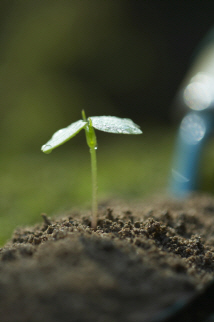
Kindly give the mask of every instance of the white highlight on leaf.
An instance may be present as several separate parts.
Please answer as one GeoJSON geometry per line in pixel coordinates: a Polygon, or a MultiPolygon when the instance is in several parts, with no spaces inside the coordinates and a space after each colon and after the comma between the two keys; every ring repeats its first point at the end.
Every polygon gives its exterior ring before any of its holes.
{"type": "Polygon", "coordinates": [[[52,138],[44,145],[42,146],[41,150],[45,153],[49,153],[55,148],[64,143],[76,135],[87,123],[88,122],[81,120],[79,120],[71,124],[67,127],[59,130],[53,134],[52,138]]]}
{"type": "Polygon", "coordinates": [[[137,124],[134,123],[131,119],[114,117],[115,116],[95,116],[89,118],[92,120],[92,124],[95,129],[100,130],[105,132],[121,134],[141,134],[142,132],[137,124]]]}

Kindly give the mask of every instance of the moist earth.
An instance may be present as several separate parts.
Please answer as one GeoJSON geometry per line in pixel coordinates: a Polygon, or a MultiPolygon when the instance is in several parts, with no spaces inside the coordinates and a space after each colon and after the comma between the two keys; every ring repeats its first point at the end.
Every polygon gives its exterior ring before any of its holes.
{"type": "MultiPolygon", "coordinates": [[[[214,277],[214,197],[209,195],[195,194],[184,200],[171,200],[163,196],[156,196],[146,200],[128,202],[121,200],[104,202],[99,208],[99,217],[97,231],[92,230],[89,211],[75,212],[70,212],[55,218],[50,218],[42,213],[43,223],[31,227],[19,228],[15,230],[12,237],[5,246],[0,249],[0,322],[72,322],[137,322],[170,321],[170,315],[176,314],[187,303],[191,303],[211,285],[214,277]]],[[[211,308],[201,308],[197,314],[198,318],[193,318],[194,312],[188,312],[185,321],[205,321],[206,314],[211,308]]],[[[173,317],[172,321],[180,321],[173,317]]]]}

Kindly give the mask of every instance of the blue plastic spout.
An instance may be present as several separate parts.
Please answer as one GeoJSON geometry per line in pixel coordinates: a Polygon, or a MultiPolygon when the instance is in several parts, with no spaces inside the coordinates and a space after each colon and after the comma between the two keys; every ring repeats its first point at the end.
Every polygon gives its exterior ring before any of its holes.
{"type": "Polygon", "coordinates": [[[197,190],[198,186],[198,182],[200,169],[200,161],[204,145],[210,135],[212,131],[214,114],[213,110],[209,109],[204,111],[196,112],[191,112],[184,117],[181,123],[178,134],[176,147],[175,149],[173,165],[171,170],[170,191],[175,197],[186,197],[191,191],[197,190]]]}
{"type": "Polygon", "coordinates": [[[171,171],[170,188],[170,192],[176,197],[185,197],[191,192],[198,189],[200,184],[199,180],[200,164],[202,154],[205,143],[213,133],[214,127],[214,28],[212,28],[199,45],[192,64],[176,96],[174,107],[174,115],[181,116],[185,115],[182,120],[179,129],[175,148],[174,159],[171,171]]]}

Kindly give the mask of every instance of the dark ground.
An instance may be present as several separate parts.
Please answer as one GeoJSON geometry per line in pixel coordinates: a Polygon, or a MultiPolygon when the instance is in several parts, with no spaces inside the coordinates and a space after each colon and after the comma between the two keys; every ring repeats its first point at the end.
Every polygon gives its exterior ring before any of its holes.
{"type": "MultiPolygon", "coordinates": [[[[12,238],[0,251],[0,322],[7,322],[78,322],[119,322],[184,321],[204,322],[208,312],[212,312],[208,300],[204,306],[203,296],[214,277],[214,196],[195,195],[185,201],[175,201],[160,197],[155,197],[150,200],[129,204],[117,201],[107,203],[100,206],[98,230],[95,232],[90,229],[89,213],[70,213],[61,218],[51,219],[44,218],[44,223],[34,227],[17,229],[14,233],[12,238]],[[177,313],[177,318],[165,320],[165,314],[174,313],[187,301],[196,301],[192,308],[187,309],[186,316],[180,320],[177,313]],[[197,295],[202,296],[197,304],[197,295]]],[[[214,294],[211,283],[211,292],[209,296],[213,304],[214,294]]]]}

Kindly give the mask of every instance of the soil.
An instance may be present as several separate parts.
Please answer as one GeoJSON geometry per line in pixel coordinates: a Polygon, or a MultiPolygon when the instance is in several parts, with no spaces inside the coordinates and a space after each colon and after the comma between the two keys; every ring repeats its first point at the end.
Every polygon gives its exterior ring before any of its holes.
{"type": "Polygon", "coordinates": [[[39,225],[17,229],[13,234],[12,238],[0,251],[0,322],[7,322],[104,322],[118,322],[195,321],[204,321],[213,311],[214,285],[214,196],[197,194],[179,202],[162,197],[155,197],[150,200],[128,203],[124,201],[111,201],[100,205],[98,227],[96,231],[90,228],[90,215],[89,211],[68,213],[64,216],[53,219],[43,214],[44,221],[39,225]]]}

